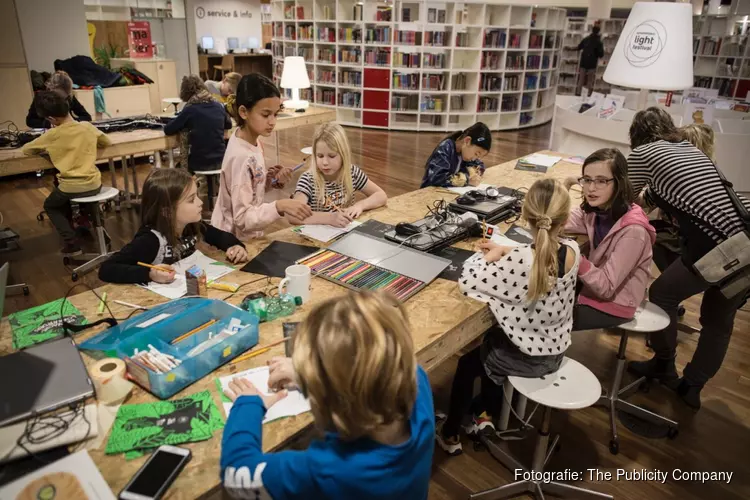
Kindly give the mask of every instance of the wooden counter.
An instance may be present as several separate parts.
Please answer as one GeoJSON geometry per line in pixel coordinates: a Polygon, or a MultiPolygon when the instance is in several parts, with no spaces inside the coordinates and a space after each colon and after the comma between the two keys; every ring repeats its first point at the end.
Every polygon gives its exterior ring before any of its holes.
{"type": "MultiPolygon", "coordinates": [[[[492,325],[494,319],[486,305],[462,296],[454,282],[438,279],[405,303],[410,321],[419,362],[429,371],[478,337],[492,325]]],[[[211,440],[187,444],[193,452],[193,458],[168,492],[167,499],[192,499],[220,488],[219,471],[220,435],[217,431],[211,440]]],[[[392,224],[402,221],[411,221],[424,217],[426,206],[441,198],[451,200],[456,196],[440,189],[427,188],[389,199],[388,206],[363,214],[361,220],[373,219],[392,224]]],[[[144,462],[145,458],[128,461],[121,455],[105,456],[102,447],[89,452],[112,490],[117,493],[144,462]]],[[[106,291],[112,313],[117,317],[126,317],[132,311],[111,301],[118,299],[146,306],[152,306],[165,302],[165,298],[137,286],[105,285],[96,291],[100,294],[106,291]]],[[[278,449],[312,423],[312,416],[308,413],[266,424],[263,428],[263,447],[266,451],[278,449]]],[[[175,398],[203,390],[210,390],[217,405],[221,406],[214,380],[218,377],[264,364],[274,356],[283,355],[283,346],[277,346],[268,353],[235,365],[224,366],[177,394],[175,398]]],[[[488,169],[485,178],[488,183],[513,187],[527,187],[544,175],[516,170],[513,161],[488,169]]],[[[299,321],[317,304],[324,300],[348,293],[347,289],[320,278],[313,278],[311,300],[283,321],[299,321]]],[[[275,240],[316,246],[288,228],[247,243],[250,259],[275,240]]],[[[209,289],[209,298],[224,299],[231,304],[239,304],[244,296],[252,292],[277,286],[279,279],[273,278],[248,285],[235,295],[209,289]]],[[[90,291],[71,297],[71,302],[90,320],[97,319],[98,300],[90,291]]],[[[282,338],[281,321],[260,324],[259,344],[264,345],[282,338]]],[[[559,179],[580,173],[580,165],[560,162],[549,173],[559,179]]],[[[4,318],[0,324],[0,355],[11,351],[11,333],[8,321],[4,318]]],[[[226,281],[243,284],[262,277],[257,275],[235,271],[226,277],[226,281]]],[[[155,397],[136,387],[127,403],[139,403],[153,401],[155,397]]],[[[222,260],[222,253],[202,247],[203,252],[222,260]]],[[[456,246],[471,248],[474,241],[469,240],[456,246]]],[[[79,340],[90,337],[99,331],[82,333],[79,340]]],[[[94,361],[84,356],[89,366],[94,361]]]]}
{"type": "MultiPolygon", "coordinates": [[[[116,132],[108,134],[113,144],[105,148],[99,149],[97,159],[103,160],[172,149],[177,146],[177,136],[166,136],[162,130],[135,130],[128,132],[116,132]]],[[[0,177],[53,168],[50,162],[40,156],[26,156],[18,149],[0,149],[0,177]]],[[[336,109],[311,106],[303,113],[298,113],[282,111],[277,120],[276,130],[282,130],[295,127],[332,121],[336,119],[336,109]]]]}

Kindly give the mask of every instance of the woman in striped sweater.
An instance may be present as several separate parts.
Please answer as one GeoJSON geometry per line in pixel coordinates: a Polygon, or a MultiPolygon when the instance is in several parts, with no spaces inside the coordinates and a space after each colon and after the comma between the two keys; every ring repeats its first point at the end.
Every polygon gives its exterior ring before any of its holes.
{"type": "MultiPolygon", "coordinates": [[[[629,176],[636,194],[646,188],[644,196],[651,205],[655,205],[673,217],[678,223],[683,257],[674,261],[651,286],[649,295],[652,302],[665,310],[670,317],[670,324],[665,330],[651,334],[651,340],[655,355],[650,361],[629,363],[629,370],[637,375],[657,379],[676,390],[685,403],[696,410],[700,408],[700,393],[704,385],[717,373],[724,359],[732,332],[736,311],[743,303],[745,294],[741,293],[730,299],[726,298],[717,287],[710,287],[693,269],[693,264],[723,241],[743,230],[745,226],[728,193],[713,162],[702,152],[685,139],[674,125],[669,114],[661,108],[652,107],[635,114],[630,130],[631,152],[628,159],[629,176]],[[675,366],[677,335],[677,310],[680,302],[700,292],[704,293],[701,306],[701,338],[690,363],[685,366],[682,378],[678,378],[675,366]]],[[[743,204],[750,206],[746,200],[742,199],[743,204]]]]}

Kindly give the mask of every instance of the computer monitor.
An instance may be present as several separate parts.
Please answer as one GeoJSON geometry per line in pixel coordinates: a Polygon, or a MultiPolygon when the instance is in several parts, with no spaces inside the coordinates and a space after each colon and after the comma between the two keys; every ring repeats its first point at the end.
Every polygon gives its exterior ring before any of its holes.
{"type": "Polygon", "coordinates": [[[239,49],[239,39],[236,37],[228,37],[227,40],[227,48],[230,50],[235,50],[239,49]]]}
{"type": "Polygon", "coordinates": [[[201,45],[204,50],[213,50],[214,48],[214,41],[213,37],[207,36],[203,36],[205,37],[202,37],[201,45]]]}
{"type": "Polygon", "coordinates": [[[259,49],[260,45],[258,38],[254,37],[249,37],[248,40],[248,48],[252,50],[259,49]]]}

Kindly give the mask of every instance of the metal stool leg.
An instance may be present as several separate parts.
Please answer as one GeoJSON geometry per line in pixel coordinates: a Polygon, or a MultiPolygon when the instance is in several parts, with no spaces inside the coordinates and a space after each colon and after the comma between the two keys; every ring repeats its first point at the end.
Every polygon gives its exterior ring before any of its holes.
{"type": "Polygon", "coordinates": [[[85,260],[87,261],[74,269],[71,277],[73,281],[77,281],[78,277],[82,274],[87,272],[95,268],[111,256],[113,252],[108,252],[105,235],[105,230],[102,221],[100,204],[96,203],[94,210],[96,235],[99,248],[99,253],[87,253],[73,258],[79,261],[85,260]]]}
{"type": "Polygon", "coordinates": [[[122,194],[124,196],[125,204],[125,208],[131,208],[131,194],[129,185],[128,168],[127,157],[122,157],[121,161],[122,165],[124,186],[124,190],[122,194]]]}

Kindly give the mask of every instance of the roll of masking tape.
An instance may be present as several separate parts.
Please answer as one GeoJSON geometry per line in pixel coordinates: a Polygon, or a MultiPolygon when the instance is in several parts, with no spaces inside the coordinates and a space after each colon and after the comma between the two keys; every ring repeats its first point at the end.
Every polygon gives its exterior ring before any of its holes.
{"type": "Polygon", "coordinates": [[[91,370],[91,377],[94,383],[95,388],[98,401],[106,404],[122,400],[128,395],[133,386],[131,382],[126,379],[126,367],[124,362],[117,358],[106,358],[95,363],[91,370]]]}

